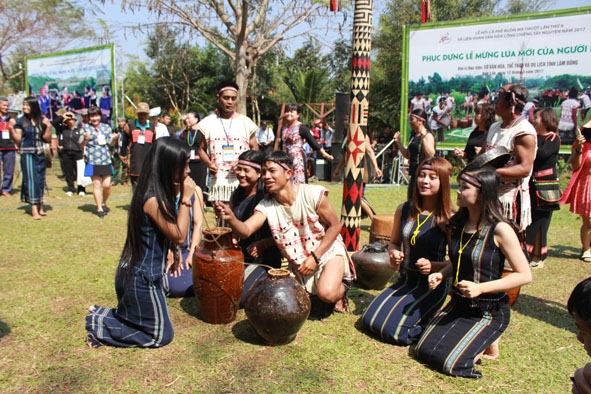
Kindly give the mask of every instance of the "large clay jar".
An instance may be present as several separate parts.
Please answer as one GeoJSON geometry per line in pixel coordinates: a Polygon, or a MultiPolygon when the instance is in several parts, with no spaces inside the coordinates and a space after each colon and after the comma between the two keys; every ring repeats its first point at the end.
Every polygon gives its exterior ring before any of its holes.
{"type": "Polygon", "coordinates": [[[294,280],[287,269],[270,269],[266,279],[257,282],[247,294],[244,303],[244,308],[247,317],[257,332],[264,340],[268,344],[273,346],[287,344],[293,340],[309,316],[311,305],[310,299],[304,287],[294,280]]]}
{"type": "Polygon", "coordinates": [[[373,217],[370,229],[369,240],[370,243],[378,242],[382,244],[387,246],[390,241],[391,236],[394,223],[394,214],[380,214],[373,217]]]}
{"type": "Polygon", "coordinates": [[[381,290],[386,286],[396,271],[396,268],[390,263],[390,259],[388,254],[387,247],[379,243],[373,243],[364,246],[362,249],[351,256],[352,260],[355,265],[357,274],[356,284],[363,289],[370,289],[381,290]]]}
{"type": "Polygon", "coordinates": [[[201,318],[207,323],[216,324],[224,324],[232,322],[236,316],[242,291],[244,278],[244,256],[240,249],[234,246],[232,240],[232,229],[218,227],[203,230],[203,246],[193,255],[193,283],[195,295],[201,318]]]}

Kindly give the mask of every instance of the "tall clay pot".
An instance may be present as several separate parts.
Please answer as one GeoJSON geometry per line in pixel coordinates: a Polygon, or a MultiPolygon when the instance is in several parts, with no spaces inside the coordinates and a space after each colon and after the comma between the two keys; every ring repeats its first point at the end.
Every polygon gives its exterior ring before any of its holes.
{"type": "Polygon", "coordinates": [[[267,278],[256,283],[246,296],[244,304],[245,314],[257,332],[267,344],[275,346],[289,343],[294,339],[308,317],[311,309],[310,299],[304,287],[294,280],[287,269],[270,269],[267,278]]]}
{"type": "Polygon", "coordinates": [[[244,277],[244,256],[240,249],[234,246],[232,240],[232,229],[218,227],[203,230],[203,246],[193,255],[193,283],[197,304],[201,317],[205,322],[213,324],[224,324],[232,322],[235,318],[242,292],[244,277]]]}
{"type": "Polygon", "coordinates": [[[387,251],[387,247],[379,243],[372,243],[365,246],[350,257],[355,265],[357,276],[356,282],[358,286],[364,289],[370,289],[381,290],[386,286],[396,271],[396,268],[390,263],[390,259],[387,251]]]}

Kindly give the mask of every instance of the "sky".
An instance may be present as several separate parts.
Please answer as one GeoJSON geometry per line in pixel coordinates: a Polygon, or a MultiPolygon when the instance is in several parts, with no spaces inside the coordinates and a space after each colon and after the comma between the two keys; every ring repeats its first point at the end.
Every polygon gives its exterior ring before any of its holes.
{"type": "MultiPolygon", "coordinates": [[[[121,12],[120,2],[111,0],[106,0],[106,4],[98,6],[94,3],[94,7],[100,8],[103,13],[97,16],[106,21],[112,28],[112,41],[115,45],[117,64],[125,69],[127,64],[134,59],[144,60],[145,56],[144,50],[146,37],[143,33],[135,36],[129,31],[125,32],[122,26],[131,26],[135,24],[140,20],[144,22],[149,21],[156,21],[145,11],[137,12],[134,14],[121,12]]],[[[556,0],[547,10],[554,10],[587,6],[591,6],[591,0],[556,0]]],[[[380,13],[387,1],[385,0],[374,0],[374,11],[373,18],[374,26],[377,26],[380,13]]],[[[337,32],[328,31],[324,36],[322,43],[328,45],[341,38],[337,32]]],[[[346,16],[345,28],[343,32],[343,36],[351,34],[351,28],[353,21],[353,16],[351,11],[346,16]]],[[[295,42],[287,42],[288,52],[299,48],[303,40],[300,39],[295,42]]],[[[204,41],[198,44],[205,45],[204,41]]],[[[345,15],[339,15],[342,19],[345,15]]],[[[79,48],[79,44],[74,48],[79,48]]]]}

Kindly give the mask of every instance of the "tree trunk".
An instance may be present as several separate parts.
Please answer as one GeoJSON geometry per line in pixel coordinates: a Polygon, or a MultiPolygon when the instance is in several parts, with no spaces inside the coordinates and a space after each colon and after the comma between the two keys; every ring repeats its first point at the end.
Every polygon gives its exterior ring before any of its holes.
{"type": "Polygon", "coordinates": [[[363,191],[363,161],[365,154],[365,136],[367,132],[367,126],[369,102],[367,97],[369,92],[372,16],[373,0],[355,0],[353,30],[353,43],[351,93],[351,103],[349,115],[349,125],[347,133],[346,162],[343,190],[343,201],[341,214],[342,230],[342,235],[346,246],[349,251],[356,251],[359,247],[361,212],[361,202],[363,191]]]}

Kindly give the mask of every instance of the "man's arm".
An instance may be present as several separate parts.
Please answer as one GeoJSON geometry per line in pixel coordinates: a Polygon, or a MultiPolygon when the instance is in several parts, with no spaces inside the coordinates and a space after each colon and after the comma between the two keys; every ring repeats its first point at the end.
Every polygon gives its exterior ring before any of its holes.
{"type": "Polygon", "coordinates": [[[252,216],[248,218],[245,222],[238,220],[228,205],[221,202],[215,202],[216,215],[220,218],[224,220],[227,225],[232,229],[234,234],[240,238],[245,239],[247,238],[262,227],[266,220],[265,215],[259,211],[255,211],[252,216]]]}
{"type": "Polygon", "coordinates": [[[258,142],[256,138],[256,132],[252,134],[249,140],[249,146],[251,150],[259,150],[259,146],[258,142]]]}
{"type": "Polygon", "coordinates": [[[535,156],[536,142],[536,138],[532,135],[522,135],[515,138],[513,156],[514,154],[515,164],[510,166],[504,167],[497,169],[498,174],[506,178],[514,178],[519,179],[528,176],[532,169],[535,156]]]}

